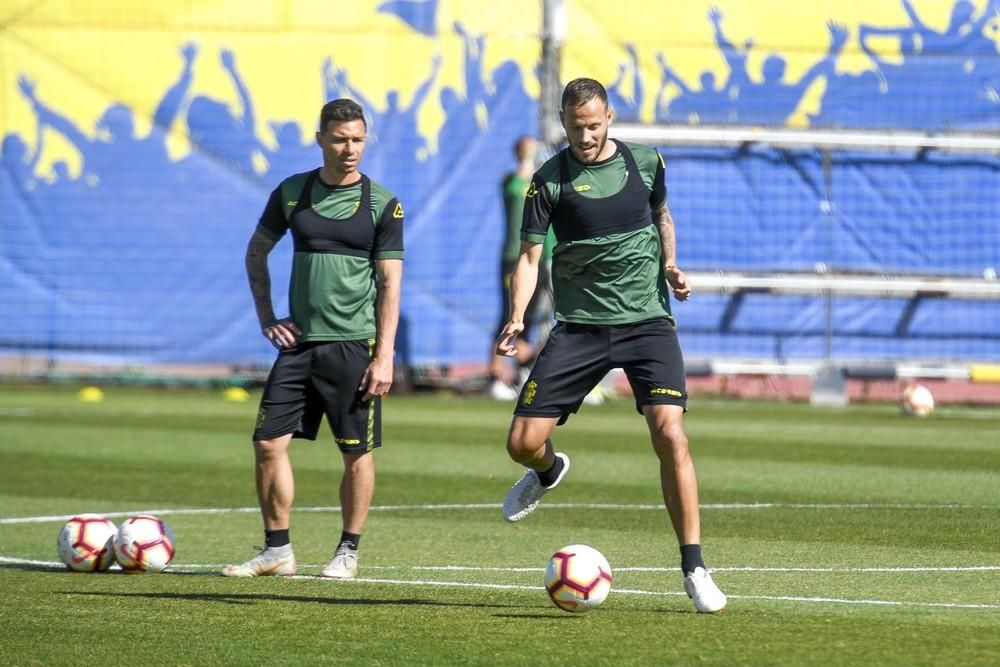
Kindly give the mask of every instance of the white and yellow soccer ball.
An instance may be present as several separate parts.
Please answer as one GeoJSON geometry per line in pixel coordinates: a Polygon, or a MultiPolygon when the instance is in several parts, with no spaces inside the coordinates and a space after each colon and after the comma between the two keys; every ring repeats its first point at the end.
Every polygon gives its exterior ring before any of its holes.
{"type": "Polygon", "coordinates": [[[113,548],[113,539],[116,533],[116,525],[105,517],[98,514],[87,513],[75,516],[68,520],[60,530],[57,541],[58,552],[61,560],[70,570],[82,572],[102,572],[108,570],[114,561],[113,548]]]}
{"type": "Polygon", "coordinates": [[[925,386],[918,384],[913,384],[906,387],[901,394],[901,410],[906,416],[925,417],[932,413],[935,405],[933,396],[929,390],[925,386]]]}
{"type": "Polygon", "coordinates": [[[175,537],[170,527],[158,517],[151,515],[134,515],[127,519],[119,528],[114,539],[114,557],[125,572],[133,573],[148,572],[154,573],[162,571],[172,561],[175,551],[175,537]]]}
{"type": "Polygon", "coordinates": [[[552,602],[559,608],[569,612],[580,613],[590,611],[604,602],[610,592],[612,584],[612,572],[607,560],[598,550],[586,545],[577,544],[564,547],[553,554],[549,561],[545,571],[545,588],[552,602]]]}

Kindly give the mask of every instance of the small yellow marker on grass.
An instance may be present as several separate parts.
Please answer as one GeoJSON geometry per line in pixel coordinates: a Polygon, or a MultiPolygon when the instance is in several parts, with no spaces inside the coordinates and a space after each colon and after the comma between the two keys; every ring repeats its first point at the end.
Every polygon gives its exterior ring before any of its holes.
{"type": "Polygon", "coordinates": [[[103,401],[104,397],[104,393],[100,388],[93,386],[87,386],[80,389],[77,395],[79,401],[85,403],[97,403],[103,401]]]}
{"type": "Polygon", "coordinates": [[[224,390],[223,395],[223,400],[231,402],[246,402],[250,397],[249,393],[243,387],[231,387],[224,390]]]}

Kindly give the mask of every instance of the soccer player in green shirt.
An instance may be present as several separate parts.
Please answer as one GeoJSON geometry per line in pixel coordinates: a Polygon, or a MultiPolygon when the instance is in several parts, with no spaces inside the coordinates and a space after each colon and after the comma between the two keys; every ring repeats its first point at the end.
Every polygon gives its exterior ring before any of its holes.
{"type": "Polygon", "coordinates": [[[503,503],[503,518],[515,523],[532,513],[543,495],[558,485],[571,466],[566,454],[555,450],[550,438],[554,428],[578,410],[584,398],[611,368],[623,368],[631,386],[638,411],[645,417],[660,465],[660,479],[664,501],[680,546],[684,587],[700,613],[721,612],[727,599],[713,581],[702,559],[697,480],[682,422],[687,400],[683,359],[670,307],[669,292],[683,302],[692,291],[683,271],[677,266],[674,225],[667,205],[663,161],[656,150],[607,138],[612,115],[604,85],[585,77],[570,82],[563,91],[560,116],[569,145],[538,169],[526,194],[520,256],[512,278],[510,318],[497,339],[497,354],[510,356],[516,353],[516,338],[524,332],[525,311],[535,288],[543,240],[550,225],[557,235],[552,264],[556,324],[521,391],[507,439],[508,456],[529,469],[509,491],[503,503]]]}
{"type": "Polygon", "coordinates": [[[294,574],[297,568],[288,531],[295,484],[287,449],[293,437],[315,439],[325,414],[345,465],[339,491],[343,522],[340,540],[322,576],[338,579],[353,578],[358,573],[358,545],[376,485],[373,450],[381,446],[381,399],[392,386],[395,336],[398,325],[403,252],[403,207],[393,194],[358,171],[368,133],[361,106],[351,100],[339,99],[323,105],[316,140],[322,151],[323,167],[287,178],[273,191],[247,248],[246,267],[261,331],[279,352],[263,392],[253,436],[257,490],[265,531],[265,549],[246,563],[225,567],[223,575],[241,577],[294,574]],[[288,230],[295,244],[289,292],[290,317],[277,319],[272,306],[267,256],[288,230]]]}

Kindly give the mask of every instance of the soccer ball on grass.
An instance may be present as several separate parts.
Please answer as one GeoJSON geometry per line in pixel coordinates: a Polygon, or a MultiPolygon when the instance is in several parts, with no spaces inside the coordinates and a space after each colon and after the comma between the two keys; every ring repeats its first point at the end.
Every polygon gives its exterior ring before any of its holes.
{"type": "Polygon", "coordinates": [[[564,547],[553,554],[549,561],[545,571],[545,588],[552,602],[559,608],[569,612],[580,613],[587,612],[603,603],[611,590],[612,580],[612,572],[607,560],[600,552],[590,546],[578,544],[564,547]]]}
{"type": "Polygon", "coordinates": [[[168,525],[157,517],[150,515],[133,515],[120,526],[114,539],[114,557],[125,572],[160,572],[170,563],[174,555],[174,534],[168,525]]]}
{"type": "Polygon", "coordinates": [[[63,526],[58,535],[57,544],[60,559],[70,570],[82,572],[99,572],[106,571],[114,561],[113,548],[113,539],[116,533],[116,525],[102,515],[88,513],[74,516],[63,526]]]}
{"type": "Polygon", "coordinates": [[[928,416],[934,410],[934,399],[932,394],[925,386],[917,384],[913,384],[904,389],[901,396],[901,408],[903,413],[909,416],[922,417],[928,416]]]}

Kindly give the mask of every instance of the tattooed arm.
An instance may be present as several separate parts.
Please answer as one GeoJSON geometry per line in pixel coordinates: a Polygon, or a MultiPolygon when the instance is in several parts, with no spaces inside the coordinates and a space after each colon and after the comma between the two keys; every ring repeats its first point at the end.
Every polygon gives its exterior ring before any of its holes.
{"type": "Polygon", "coordinates": [[[673,290],[675,297],[681,301],[685,300],[690,296],[691,288],[684,273],[676,265],[676,249],[675,230],[673,220],[666,202],[653,211],[653,218],[660,237],[662,252],[663,270],[665,278],[673,290]]]}
{"type": "Polygon", "coordinates": [[[297,343],[300,332],[293,322],[288,318],[278,320],[274,313],[271,296],[271,283],[268,266],[268,255],[277,243],[258,230],[254,232],[248,244],[245,260],[245,264],[251,292],[262,333],[278,349],[294,347],[297,343]]]}

